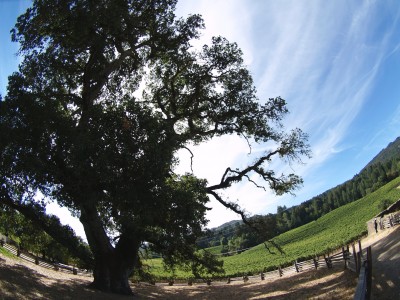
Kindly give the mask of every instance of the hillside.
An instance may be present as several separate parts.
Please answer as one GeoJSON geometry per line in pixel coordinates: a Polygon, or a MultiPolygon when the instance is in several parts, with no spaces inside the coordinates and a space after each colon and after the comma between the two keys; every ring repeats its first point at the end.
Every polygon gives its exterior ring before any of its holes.
{"type": "Polygon", "coordinates": [[[216,231],[221,231],[226,229],[230,229],[238,224],[242,224],[244,222],[241,220],[232,220],[214,228],[212,228],[209,230],[216,231]]]}
{"type": "Polygon", "coordinates": [[[399,137],[394,141],[390,143],[389,143],[387,147],[379,152],[363,169],[363,170],[375,164],[379,163],[383,164],[394,159],[397,159],[400,155],[400,137],[399,137]]]}
{"type": "MultiPolygon", "coordinates": [[[[284,254],[281,254],[275,249],[273,254],[269,253],[265,248],[263,244],[257,246],[240,254],[222,258],[224,262],[225,276],[239,276],[244,274],[255,273],[265,270],[275,269],[279,266],[284,266],[293,263],[294,260],[300,260],[318,255],[334,250],[355,240],[366,234],[367,231],[366,222],[372,218],[380,212],[380,206],[382,199],[386,199],[393,203],[400,198],[400,176],[376,191],[358,200],[336,209],[314,221],[284,233],[273,239],[282,247],[284,254]]],[[[173,275],[162,270],[162,263],[161,258],[145,261],[156,277],[166,278],[173,275]]],[[[178,270],[174,275],[180,278],[186,278],[190,276],[189,273],[178,270]]]]}
{"type": "MultiPolygon", "coordinates": [[[[278,206],[276,214],[272,214],[261,216],[269,226],[261,230],[264,232],[269,229],[269,238],[313,221],[335,209],[362,198],[378,189],[400,175],[400,136],[394,141],[389,143],[387,147],[379,152],[362,170],[351,179],[310,199],[290,208],[278,206]]],[[[237,227],[230,227],[231,222],[222,225],[217,229],[207,232],[206,239],[202,239],[201,248],[220,245],[221,238],[226,237],[233,246],[224,249],[225,252],[233,251],[254,246],[260,242],[251,230],[244,225],[237,227]]]]}
{"type": "Polygon", "coordinates": [[[262,244],[256,247],[239,255],[228,257],[224,259],[225,265],[227,272],[237,273],[244,272],[256,272],[266,268],[275,268],[281,265],[291,264],[296,259],[300,260],[322,254],[331,251],[349,243],[359,238],[367,233],[366,222],[372,218],[380,212],[380,203],[382,199],[389,199],[392,204],[400,198],[400,177],[399,177],[378,190],[356,201],[343,206],[325,215],[317,220],[279,235],[274,240],[284,249],[285,255],[275,254],[269,254],[262,244]]]}

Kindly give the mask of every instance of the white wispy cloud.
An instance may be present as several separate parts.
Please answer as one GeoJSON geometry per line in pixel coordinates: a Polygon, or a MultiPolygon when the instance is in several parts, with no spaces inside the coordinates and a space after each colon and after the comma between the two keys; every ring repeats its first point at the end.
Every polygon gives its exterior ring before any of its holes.
{"type": "Polygon", "coordinates": [[[336,8],[337,15],[331,9],[320,2],[314,2],[308,3],[307,8],[311,13],[304,13],[304,2],[297,2],[290,8],[289,15],[290,24],[282,27],[272,26],[279,31],[282,39],[278,41],[279,46],[272,52],[276,54],[276,59],[272,59],[272,64],[266,68],[257,84],[267,90],[281,90],[289,102],[291,113],[288,119],[288,124],[298,126],[310,134],[314,155],[310,162],[309,169],[315,164],[320,164],[344,149],[341,143],[353,121],[363,107],[384,55],[386,42],[384,38],[375,44],[368,44],[371,39],[368,27],[375,13],[374,8],[367,2],[353,10],[351,15],[343,11],[348,7],[342,6],[340,11],[336,8]],[[291,28],[304,28],[305,34],[291,28]],[[280,69],[284,70],[283,75],[278,74],[280,69]],[[330,14],[330,19],[326,12],[330,14]]]}
{"type": "Polygon", "coordinates": [[[253,51],[247,47],[251,45],[251,36],[252,16],[248,8],[248,2],[240,0],[231,0],[228,2],[224,0],[198,0],[194,1],[179,1],[177,7],[177,17],[185,17],[191,14],[200,14],[204,19],[206,30],[202,31],[201,39],[193,45],[201,48],[202,44],[210,43],[212,36],[223,36],[229,40],[229,41],[238,43],[240,47],[243,51],[246,64],[251,64],[253,51]]]}
{"type": "MultiPolygon", "coordinates": [[[[299,127],[309,134],[314,157],[302,166],[295,166],[295,172],[305,177],[353,145],[344,142],[347,134],[354,120],[365,106],[375,79],[386,56],[396,51],[397,47],[389,51],[388,44],[392,40],[396,22],[381,36],[376,36],[376,20],[379,16],[379,3],[367,1],[362,2],[296,1],[230,1],[228,6],[226,1],[204,1],[193,3],[181,2],[192,12],[200,12],[204,17],[207,29],[205,40],[209,40],[211,35],[223,35],[232,41],[236,41],[243,50],[250,69],[254,76],[260,99],[279,96],[287,99],[290,114],[284,121],[287,128],[299,127]]],[[[255,213],[266,210],[276,204],[277,198],[273,195],[245,185],[238,185],[228,193],[231,198],[243,199],[238,202],[244,204],[248,211],[255,213]]],[[[201,163],[204,169],[203,176],[214,176],[214,166],[219,154],[223,156],[229,151],[229,157],[225,157],[225,168],[235,162],[234,147],[216,143],[211,165],[206,160],[201,163]]],[[[281,165],[277,167],[278,172],[292,170],[281,165]]],[[[197,154],[202,155],[208,152],[199,147],[197,154]]],[[[324,186],[323,179],[313,187],[324,186]]],[[[242,147],[237,155],[243,155],[242,147]]],[[[306,190],[314,190],[307,186],[306,190]]]]}
{"type": "MultiPolygon", "coordinates": [[[[261,100],[277,96],[287,99],[290,114],[284,121],[287,128],[299,127],[309,134],[314,157],[303,165],[286,166],[278,163],[273,166],[277,173],[293,171],[305,178],[305,185],[301,191],[302,195],[314,196],[326,186],[326,178],[319,174],[322,169],[327,173],[328,163],[355,145],[345,138],[362,110],[368,105],[369,96],[385,62],[400,54],[399,25],[400,11],[397,0],[377,1],[339,0],[335,1],[269,0],[198,0],[194,1],[180,0],[177,7],[179,17],[199,12],[204,17],[206,28],[198,45],[209,43],[211,37],[221,35],[238,44],[244,53],[245,62],[254,76],[256,86],[261,100]]],[[[191,149],[195,155],[193,166],[195,174],[208,179],[211,184],[219,181],[226,167],[243,167],[254,156],[248,156],[247,144],[236,137],[225,137],[191,149]]],[[[250,183],[242,183],[223,194],[232,201],[236,201],[251,213],[263,213],[274,211],[277,204],[292,197],[277,197],[270,192],[257,189],[250,183]]],[[[397,136],[400,123],[400,104],[383,121],[381,130],[371,133],[370,142],[361,150],[366,152],[375,145],[382,135],[397,136]]],[[[208,214],[211,227],[239,217],[213,200],[209,205],[214,209],[208,214]]],[[[6,57],[0,69],[0,85],[4,92],[6,79],[10,72],[4,73],[6,68],[16,70],[16,65],[9,67],[12,57],[0,48],[0,56],[6,57]]],[[[181,164],[178,168],[180,172],[190,171],[190,154],[184,150],[180,152],[181,164]]],[[[20,14],[30,4],[30,0],[20,0],[20,14]]],[[[264,145],[253,147],[253,153],[262,153],[264,145]]],[[[61,215],[69,215],[50,206],[49,210],[61,215]]],[[[7,31],[4,40],[10,38],[7,31]]]]}

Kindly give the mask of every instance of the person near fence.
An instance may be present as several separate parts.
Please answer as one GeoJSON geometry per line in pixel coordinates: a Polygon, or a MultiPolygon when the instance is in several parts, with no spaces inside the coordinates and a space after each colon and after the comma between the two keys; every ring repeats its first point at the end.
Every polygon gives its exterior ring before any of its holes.
{"type": "Polygon", "coordinates": [[[378,232],[378,225],[376,217],[374,220],[374,225],[376,233],[378,232]]]}

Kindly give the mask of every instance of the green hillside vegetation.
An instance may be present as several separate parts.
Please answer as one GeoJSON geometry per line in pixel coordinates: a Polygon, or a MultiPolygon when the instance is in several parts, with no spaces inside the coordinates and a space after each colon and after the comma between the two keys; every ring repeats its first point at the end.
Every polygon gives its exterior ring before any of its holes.
{"type": "MultiPolygon", "coordinates": [[[[376,191],[354,202],[348,204],[336,209],[316,220],[307,224],[284,233],[273,239],[282,247],[284,254],[280,254],[278,250],[271,249],[275,254],[269,253],[262,243],[257,246],[240,254],[223,258],[224,264],[225,276],[240,276],[246,274],[255,274],[261,271],[267,271],[275,269],[279,266],[284,266],[292,264],[295,259],[299,261],[329,252],[358,239],[367,233],[366,222],[371,219],[380,212],[382,200],[393,203],[400,198],[400,176],[376,191]]],[[[154,259],[150,260],[146,260],[145,264],[149,266],[152,274],[157,278],[170,278],[174,276],[177,278],[186,278],[190,277],[190,273],[177,270],[174,275],[163,270],[161,259],[154,259]]],[[[215,249],[210,249],[215,253],[215,249]]]]}
{"type": "MultiPolygon", "coordinates": [[[[278,206],[276,214],[261,215],[255,216],[260,220],[269,225],[261,230],[266,235],[263,239],[268,239],[318,219],[333,210],[337,208],[362,198],[370,194],[386,184],[400,175],[400,136],[394,141],[389,143],[387,147],[381,151],[357,174],[353,178],[326,191],[298,205],[288,208],[285,206],[278,206]]],[[[248,226],[237,221],[233,221],[222,225],[219,227],[209,230],[204,233],[204,237],[199,239],[197,243],[200,248],[206,248],[220,245],[223,238],[227,239],[230,246],[224,248],[222,252],[231,251],[252,247],[258,245],[261,241],[252,231],[248,226]]]]}
{"type": "Polygon", "coordinates": [[[207,251],[214,255],[222,255],[221,252],[222,248],[221,244],[220,246],[216,246],[210,247],[206,249],[207,251]]]}
{"type": "Polygon", "coordinates": [[[396,140],[388,144],[388,146],[384,149],[383,149],[366,165],[363,170],[368,168],[378,163],[385,164],[389,161],[392,161],[397,159],[400,155],[400,137],[397,137],[396,140]]]}
{"type": "Polygon", "coordinates": [[[0,254],[4,256],[14,258],[15,256],[6,249],[1,247],[0,248],[0,254]]]}
{"type": "MultiPolygon", "coordinates": [[[[83,268],[87,268],[87,265],[80,259],[78,257],[77,253],[58,243],[39,226],[24,216],[24,215],[5,206],[0,206],[0,234],[7,236],[16,245],[22,250],[35,254],[46,260],[55,261],[66,264],[73,264],[83,268]]],[[[47,223],[52,230],[60,235],[69,236],[71,245],[74,243],[83,249],[84,249],[85,253],[89,253],[88,246],[81,237],[76,236],[75,232],[68,226],[61,224],[57,216],[43,216],[42,221],[47,223]]],[[[0,235],[0,239],[4,238],[0,235]]]]}

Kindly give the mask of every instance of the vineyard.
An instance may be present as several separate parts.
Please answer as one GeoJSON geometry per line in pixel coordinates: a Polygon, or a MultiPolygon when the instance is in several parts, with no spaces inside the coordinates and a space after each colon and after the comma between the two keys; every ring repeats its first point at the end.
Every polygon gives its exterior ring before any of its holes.
{"type": "MultiPolygon", "coordinates": [[[[323,216],[317,220],[282,234],[273,239],[282,249],[284,253],[282,255],[276,248],[270,248],[271,253],[261,244],[253,248],[236,255],[221,258],[224,262],[225,277],[231,277],[259,273],[262,271],[267,271],[292,264],[296,260],[300,261],[332,251],[359,238],[367,233],[366,222],[372,218],[380,212],[380,204],[382,200],[386,200],[392,203],[400,198],[400,176],[374,192],[356,201],[336,209],[323,216]]],[[[164,270],[161,259],[151,259],[143,261],[150,268],[150,272],[157,278],[164,279],[173,277],[182,279],[191,277],[191,274],[182,270],[178,270],[173,274],[164,270]]]]}

